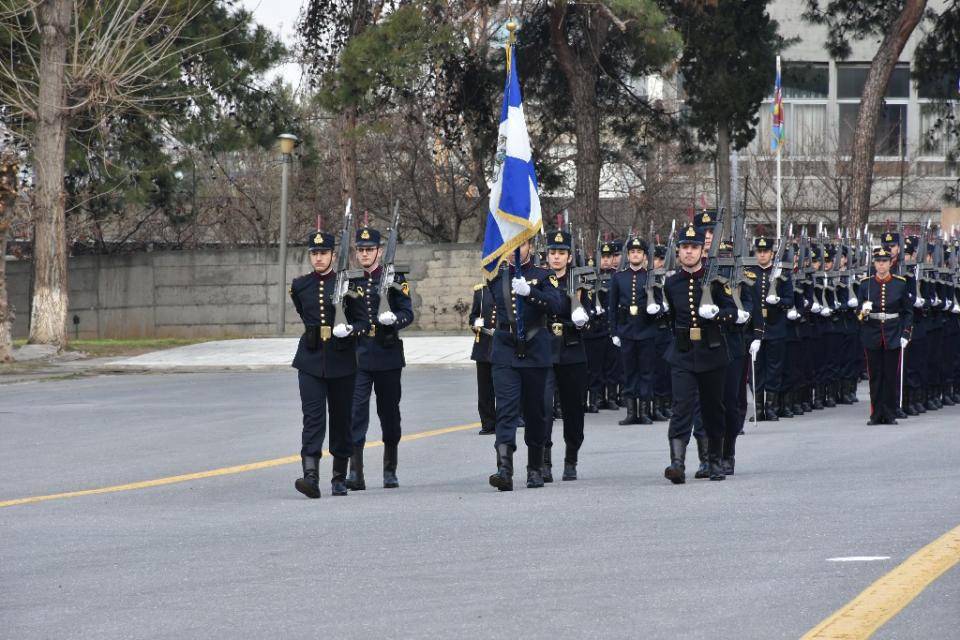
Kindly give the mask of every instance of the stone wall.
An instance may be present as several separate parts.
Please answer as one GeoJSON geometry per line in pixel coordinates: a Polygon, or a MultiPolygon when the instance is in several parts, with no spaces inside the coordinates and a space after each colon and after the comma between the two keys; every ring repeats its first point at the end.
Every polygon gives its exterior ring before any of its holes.
{"type": "MultiPolygon", "coordinates": [[[[86,256],[69,259],[68,276],[70,305],[68,328],[70,337],[94,338],[252,336],[276,333],[279,268],[276,249],[234,249],[219,251],[156,252],[117,256],[86,256]]],[[[435,332],[466,330],[473,285],[481,281],[479,245],[454,244],[418,245],[399,245],[397,263],[410,266],[411,291],[416,319],[413,329],[435,332]]],[[[26,337],[28,331],[31,264],[12,260],[7,264],[8,290],[16,312],[14,337],[26,337]]],[[[286,280],[309,271],[309,262],[304,248],[290,250],[286,280]]],[[[286,306],[286,331],[293,336],[300,332],[301,325],[284,287],[283,296],[286,306]]]]}

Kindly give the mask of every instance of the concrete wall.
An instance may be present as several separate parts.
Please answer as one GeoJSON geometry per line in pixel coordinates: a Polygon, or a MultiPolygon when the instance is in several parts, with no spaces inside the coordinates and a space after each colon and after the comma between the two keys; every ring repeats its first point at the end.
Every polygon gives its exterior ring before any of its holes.
{"type": "MultiPolygon", "coordinates": [[[[251,336],[273,334],[276,328],[279,271],[275,249],[236,249],[219,251],[162,252],[115,256],[83,256],[68,260],[69,302],[68,330],[71,337],[90,338],[251,336]],[[76,334],[72,322],[74,315],[80,319],[76,334]]],[[[466,329],[473,284],[480,282],[479,245],[452,244],[448,245],[400,245],[396,261],[410,266],[411,293],[416,316],[415,329],[430,331],[456,331],[466,329]]],[[[28,334],[31,263],[12,261],[7,263],[8,291],[16,312],[13,336],[20,339],[28,334]]],[[[289,251],[287,281],[311,270],[304,248],[289,251]]],[[[301,331],[301,323],[284,289],[287,333],[295,335],[301,331]]]]}

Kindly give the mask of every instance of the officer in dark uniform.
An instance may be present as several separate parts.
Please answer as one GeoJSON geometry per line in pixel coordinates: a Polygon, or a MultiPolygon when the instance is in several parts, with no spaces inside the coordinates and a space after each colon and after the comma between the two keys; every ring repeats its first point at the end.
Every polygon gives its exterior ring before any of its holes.
{"type": "Polygon", "coordinates": [[[332,493],[338,496],[347,495],[346,476],[348,461],[352,453],[351,416],[356,368],[356,334],[366,332],[368,324],[361,302],[354,292],[349,292],[342,301],[346,323],[334,324],[336,309],[334,304],[337,273],[333,269],[334,235],[316,230],[307,240],[313,272],[294,279],[290,288],[291,299],[305,326],[292,366],[298,370],[299,386],[303,416],[302,446],[301,451],[303,477],[295,482],[295,488],[309,498],[319,498],[318,465],[323,449],[329,406],[330,436],[329,448],[333,458],[332,493]]]}
{"type": "Polygon", "coordinates": [[[484,282],[474,287],[472,306],[469,317],[475,336],[470,359],[476,363],[478,391],[478,410],[481,422],[480,435],[494,434],[496,422],[495,401],[492,372],[492,358],[493,334],[496,327],[496,310],[493,298],[484,282]]]}
{"type": "MultiPolygon", "coordinates": [[[[838,296],[834,283],[828,276],[823,276],[823,288],[822,292],[823,304],[820,314],[822,319],[821,343],[824,356],[821,369],[818,373],[818,380],[824,387],[824,406],[832,409],[842,400],[839,396],[839,390],[841,359],[843,355],[843,343],[845,331],[842,316],[837,312],[844,306],[846,298],[838,296]]],[[[834,271],[837,248],[827,244],[824,248],[824,271],[829,272],[834,271]]]]}
{"type": "Polygon", "coordinates": [[[665,300],[668,306],[675,337],[666,354],[671,365],[673,396],[673,415],[670,422],[669,435],[671,464],[664,472],[665,477],[675,484],[685,483],[685,455],[692,428],[695,408],[698,403],[708,441],[706,448],[710,480],[723,480],[722,456],[725,425],[723,401],[725,370],[730,361],[725,328],[738,319],[737,309],[731,297],[731,291],[718,282],[710,284],[714,305],[701,304],[702,288],[705,270],[702,264],[704,233],[691,226],[681,231],[678,238],[680,270],[668,278],[664,287],[665,300]]]}
{"type": "MultiPolygon", "coordinates": [[[[786,321],[786,349],[783,378],[783,387],[790,397],[791,401],[791,411],[795,416],[802,415],[812,407],[806,401],[807,380],[803,377],[802,364],[805,357],[803,350],[804,346],[802,337],[805,323],[802,313],[804,306],[804,300],[802,288],[793,286],[793,299],[782,297],[789,307],[785,315],[786,321]]],[[[790,276],[792,281],[799,277],[799,246],[794,242],[792,249],[793,262],[790,276]]]]}
{"type": "Polygon", "coordinates": [[[628,268],[614,274],[610,281],[610,303],[609,324],[613,343],[620,348],[621,360],[626,382],[623,393],[626,402],[627,416],[618,423],[622,425],[643,424],[652,424],[653,380],[657,321],[662,309],[656,299],[648,299],[646,291],[648,272],[643,265],[646,258],[646,244],[640,237],[633,237],[627,245],[628,268]]]}
{"type": "MultiPolygon", "coordinates": [[[[496,305],[498,322],[493,345],[493,377],[496,400],[496,443],[498,471],[489,478],[490,484],[501,491],[511,491],[513,487],[513,454],[516,449],[516,433],[522,409],[525,424],[524,439],[528,450],[527,487],[543,487],[542,469],[546,432],[546,419],[544,401],[547,373],[553,364],[552,341],[545,322],[549,315],[563,313],[559,280],[551,272],[534,266],[530,260],[531,242],[520,246],[521,263],[519,267],[502,265],[488,286],[496,305]],[[519,333],[518,316],[522,325],[523,335],[519,333]]],[[[509,260],[513,260],[515,252],[509,252],[509,260]]]]}
{"type": "Polygon", "coordinates": [[[840,377],[839,402],[850,404],[858,402],[856,393],[859,380],[860,366],[863,356],[859,338],[860,327],[855,315],[859,305],[854,278],[849,269],[849,247],[845,244],[839,252],[840,283],[837,288],[837,297],[840,307],[837,312],[841,319],[843,330],[842,344],[838,356],[840,360],[840,377]]]}
{"type": "Polygon", "coordinates": [[[746,268],[754,274],[754,296],[759,306],[763,332],[763,337],[754,368],[757,378],[754,392],[763,394],[763,420],[777,421],[779,417],[794,417],[784,397],[783,379],[786,356],[787,322],[786,311],[794,306],[792,279],[780,280],[780,267],[773,262],[775,241],[761,235],[753,241],[757,265],[746,268]]]}
{"type": "MultiPolygon", "coordinates": [[[[925,302],[926,348],[927,359],[923,365],[925,382],[923,395],[924,399],[924,408],[929,411],[934,411],[942,408],[938,390],[940,369],[939,354],[942,349],[942,340],[944,321],[941,304],[941,294],[939,285],[934,277],[926,277],[921,286],[921,292],[925,302]]],[[[935,245],[929,242],[926,246],[925,262],[931,265],[934,261],[935,245]]]]}
{"type": "Polygon", "coordinates": [[[599,268],[602,280],[596,283],[593,291],[588,292],[589,304],[585,307],[591,319],[582,332],[585,342],[588,376],[588,392],[585,412],[596,413],[601,409],[618,410],[614,395],[608,403],[607,397],[607,389],[616,385],[616,380],[612,377],[619,355],[609,337],[608,323],[606,317],[608,306],[608,281],[602,278],[609,278],[614,271],[610,266],[613,255],[613,245],[608,242],[602,242],[600,247],[601,261],[599,268]]]}
{"type": "MultiPolygon", "coordinates": [[[[577,480],[578,453],[584,440],[584,409],[581,399],[586,389],[587,376],[586,359],[582,329],[591,318],[585,308],[590,303],[582,288],[575,292],[576,306],[566,293],[570,274],[567,268],[572,265],[571,252],[571,235],[563,230],[552,230],[547,235],[547,264],[553,271],[560,286],[562,313],[549,315],[548,321],[553,343],[553,368],[555,385],[561,404],[565,449],[563,481],[577,480]]],[[[553,421],[548,414],[543,473],[543,482],[552,482],[552,431],[553,421]]]]}
{"type": "MultiPolygon", "coordinates": [[[[658,315],[655,345],[654,388],[654,408],[651,417],[654,421],[668,420],[672,414],[670,407],[670,398],[671,394],[669,365],[665,358],[666,351],[672,339],[672,332],[670,327],[669,318],[665,312],[658,315]]],[[[663,268],[666,258],[667,247],[663,245],[656,245],[654,252],[654,269],[663,268]]],[[[674,251],[673,246],[669,250],[674,251]]]]}
{"type": "MultiPolygon", "coordinates": [[[[626,385],[626,376],[623,366],[623,361],[619,348],[614,345],[612,351],[613,356],[611,368],[609,374],[609,383],[607,387],[607,401],[606,405],[608,409],[616,410],[627,405],[623,395],[623,390],[626,385]]],[[[622,255],[624,241],[615,239],[610,241],[613,253],[610,258],[608,270],[611,280],[614,274],[618,272],[622,261],[622,255]]],[[[612,302],[608,294],[608,309],[612,302]]]]}
{"type": "Polygon", "coordinates": [[[869,425],[884,424],[897,424],[896,418],[899,390],[899,371],[901,351],[909,342],[912,331],[913,301],[904,278],[890,273],[891,253],[880,246],[872,252],[875,275],[862,280],[859,292],[860,303],[859,317],[862,324],[861,338],[866,354],[870,382],[871,410],[869,425]]]}
{"type": "Polygon", "coordinates": [[[353,490],[364,490],[363,450],[369,425],[370,392],[376,392],[376,405],[384,443],[383,466],[383,488],[398,488],[399,484],[396,473],[398,458],[398,446],[401,436],[400,402],[401,398],[401,372],[405,364],[403,345],[398,332],[412,323],[414,319],[409,286],[402,274],[395,274],[388,290],[389,310],[378,314],[381,282],[384,277],[384,267],[380,263],[380,233],[375,229],[364,227],[356,230],[355,244],[357,261],[364,271],[363,277],[353,282],[357,291],[362,292],[369,330],[358,334],[357,354],[358,366],[354,393],[352,419],[353,455],[351,459],[351,473],[346,485],[353,490]]]}
{"type": "MultiPolygon", "coordinates": [[[[922,295],[918,295],[918,284],[912,269],[903,274],[907,280],[908,290],[912,290],[914,302],[913,317],[913,333],[905,356],[904,379],[904,400],[901,408],[907,416],[916,416],[925,411],[922,395],[925,377],[922,365],[928,362],[927,353],[927,328],[926,315],[930,306],[922,295]]],[[[916,261],[920,239],[917,235],[904,238],[906,259],[916,261]]]]}

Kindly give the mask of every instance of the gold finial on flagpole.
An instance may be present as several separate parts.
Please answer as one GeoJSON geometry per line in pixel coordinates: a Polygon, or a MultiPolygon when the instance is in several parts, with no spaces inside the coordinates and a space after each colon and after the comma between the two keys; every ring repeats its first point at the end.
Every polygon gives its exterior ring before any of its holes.
{"type": "Polygon", "coordinates": [[[509,33],[508,43],[512,45],[515,43],[516,37],[515,32],[518,27],[518,23],[514,19],[512,15],[508,20],[505,26],[509,33]]]}

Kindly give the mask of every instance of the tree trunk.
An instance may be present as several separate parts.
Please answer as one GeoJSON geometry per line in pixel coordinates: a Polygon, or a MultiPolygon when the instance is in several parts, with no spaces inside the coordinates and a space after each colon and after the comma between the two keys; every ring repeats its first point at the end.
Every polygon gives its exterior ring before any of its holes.
{"type": "Polygon", "coordinates": [[[357,199],[357,177],[358,173],[356,149],[355,129],[357,125],[358,117],[357,108],[349,107],[341,113],[341,125],[338,140],[338,146],[340,165],[342,204],[346,205],[348,199],[352,200],[352,211],[357,212],[361,211],[361,206],[357,199]]]}
{"type": "Polygon", "coordinates": [[[735,203],[731,201],[730,166],[730,146],[729,129],[726,122],[718,123],[717,134],[717,178],[719,185],[719,202],[715,205],[719,208],[721,204],[726,210],[724,215],[723,228],[718,230],[721,238],[731,237],[730,231],[732,227],[731,218],[735,203]]]}
{"type": "Polygon", "coordinates": [[[6,284],[5,261],[7,237],[13,213],[17,191],[17,176],[18,164],[16,155],[12,153],[3,153],[0,157],[0,363],[12,361],[12,333],[13,315],[10,309],[6,284]]]}
{"type": "Polygon", "coordinates": [[[854,144],[852,152],[852,174],[850,196],[850,220],[857,226],[862,226],[869,218],[877,125],[884,96],[892,72],[907,41],[922,17],[927,0],[906,0],[903,10],[886,35],[872,61],[864,87],[854,137],[854,144]]]}
{"type": "Polygon", "coordinates": [[[600,11],[591,9],[589,19],[590,29],[587,33],[593,42],[583,43],[584,55],[578,56],[568,42],[564,25],[568,7],[566,3],[556,2],[550,9],[550,38],[560,67],[566,78],[573,106],[577,148],[576,157],[576,181],[573,207],[574,219],[588,231],[588,237],[594,237],[599,229],[599,189],[601,172],[600,143],[600,122],[596,91],[598,64],[595,52],[602,50],[610,25],[609,18],[600,11]]]}
{"type": "Polygon", "coordinates": [[[30,343],[54,345],[62,350],[66,343],[66,323],[68,304],[66,267],[67,259],[64,201],[64,169],[67,122],[65,87],[65,67],[68,34],[73,10],[73,0],[44,0],[39,4],[37,13],[40,30],[39,89],[38,115],[33,143],[36,178],[34,240],[33,245],[34,267],[34,293],[32,301],[30,343]]]}

